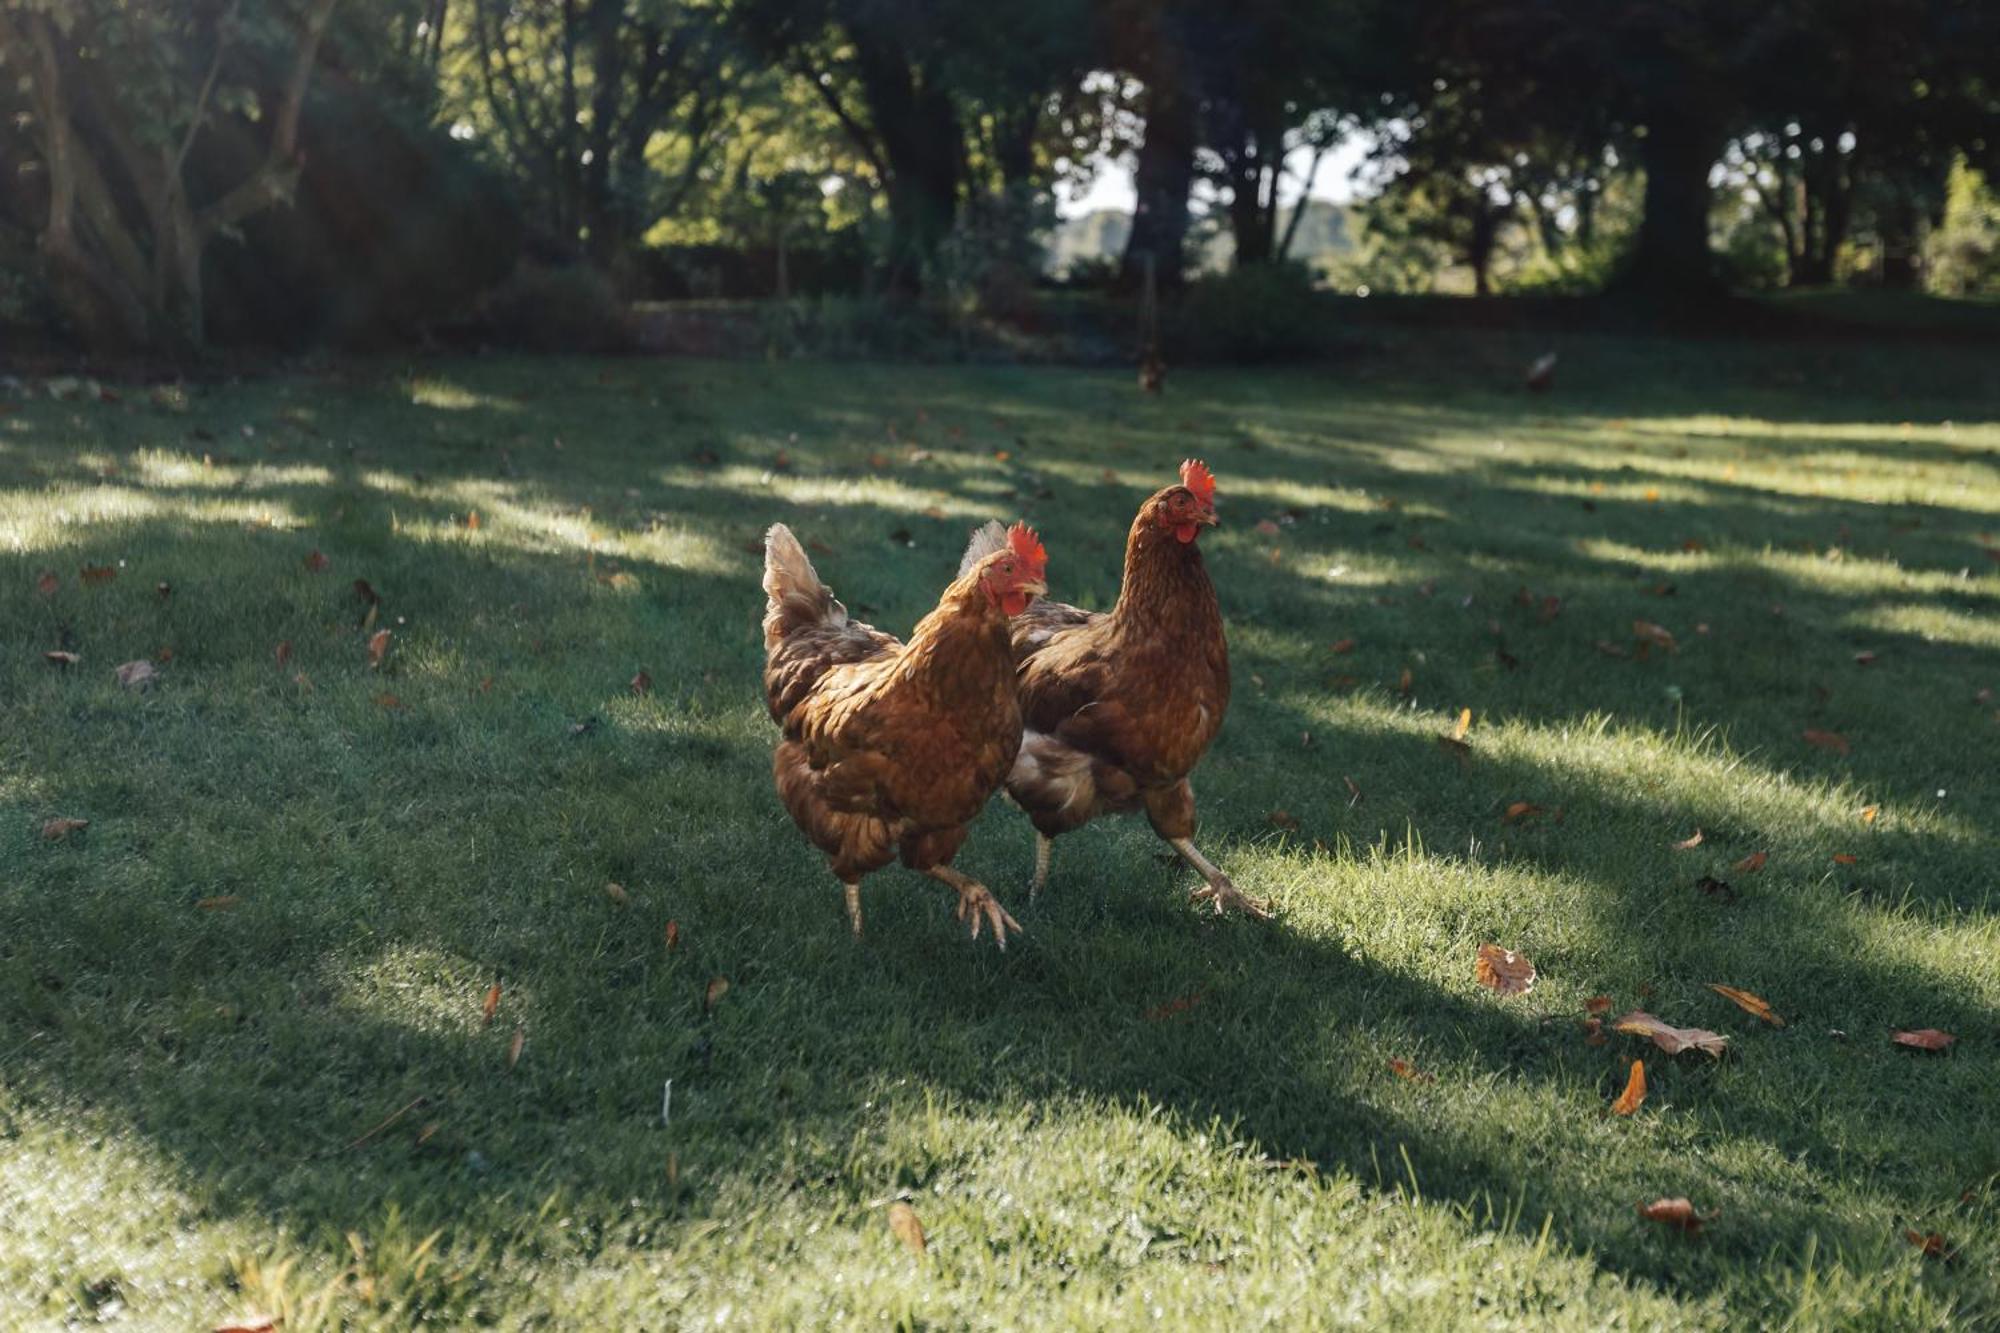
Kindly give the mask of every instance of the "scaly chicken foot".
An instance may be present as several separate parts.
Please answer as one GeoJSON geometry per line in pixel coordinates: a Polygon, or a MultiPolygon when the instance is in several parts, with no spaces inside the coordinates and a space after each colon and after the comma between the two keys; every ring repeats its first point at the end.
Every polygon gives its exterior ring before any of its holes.
{"type": "Polygon", "coordinates": [[[924,872],[949,886],[958,894],[957,919],[968,924],[971,937],[977,940],[984,925],[990,925],[996,943],[1003,952],[1007,946],[1008,930],[1020,932],[1023,928],[992,896],[984,886],[948,866],[938,865],[924,872]]]}
{"type": "Polygon", "coordinates": [[[845,908],[855,939],[861,938],[863,931],[863,922],[858,881],[843,882],[845,908]]]}
{"type": "Polygon", "coordinates": [[[1030,898],[1032,902],[1046,886],[1049,874],[1053,839],[1037,832],[1034,870],[1030,888],[1030,898]]]}
{"type": "Polygon", "coordinates": [[[1268,901],[1257,899],[1241,892],[1223,872],[1200,853],[1189,839],[1172,839],[1169,844],[1206,880],[1204,885],[1192,891],[1191,900],[1195,904],[1210,903],[1218,916],[1231,908],[1255,919],[1270,920],[1274,914],[1268,901]]]}

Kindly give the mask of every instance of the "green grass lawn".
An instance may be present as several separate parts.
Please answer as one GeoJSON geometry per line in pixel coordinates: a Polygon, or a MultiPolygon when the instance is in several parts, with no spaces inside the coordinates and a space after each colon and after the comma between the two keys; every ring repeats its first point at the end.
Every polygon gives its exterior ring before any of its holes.
{"type": "Polygon", "coordinates": [[[1164,400],[1142,401],[1126,372],[851,365],[466,360],[355,367],[105,401],[36,399],[0,414],[0,1326],[206,1327],[254,1310],[315,1326],[755,1327],[888,1321],[904,1327],[2000,1325],[2000,714],[2000,498],[2000,387],[1989,348],[1565,339],[1556,395],[1515,388],[1537,341],[1415,336],[1351,364],[1283,372],[1174,371],[1164,400]],[[1134,507],[1190,454],[1214,465],[1225,526],[1204,540],[1230,625],[1238,694],[1197,783],[1206,851],[1281,914],[1273,924],[1203,916],[1185,901],[1192,876],[1134,819],[1062,839],[1050,892],[1029,903],[1030,826],[996,800],[959,858],[1026,926],[1007,953],[965,938],[941,886],[897,869],[866,883],[867,938],[849,939],[837,885],[776,804],[760,688],[758,534],[788,521],[849,607],[900,633],[933,604],[975,522],[1026,515],[1043,531],[1057,594],[1105,605],[1134,507]],[[1585,1036],[1588,999],[1727,1034],[1726,1058],[1585,1036]],[[1503,998],[1473,980],[1481,941],[1527,953],[1540,984],[1503,998]],[[1714,1219],[1694,1238],[1641,1219],[1635,1204],[1683,1194],[1714,1219]],[[359,578],[378,592],[388,655],[371,670],[359,578]],[[1629,1120],[1607,1112],[1637,1056],[1652,1091],[1629,1120]],[[908,1253],[886,1221],[899,1198],[922,1218],[928,1253],[908,1253]],[[1787,1021],[1765,1026],[1707,986],[1754,990],[1787,1021]],[[121,689],[114,667],[167,654],[151,690],[121,689]],[[1892,1028],[1956,1033],[1942,1055],[1896,1047],[1892,1028]],[[1664,626],[1678,646],[1638,652],[1634,620],[1664,626]],[[1925,1258],[1905,1231],[1942,1233],[1958,1259],[1925,1258]],[[1438,744],[1469,708],[1468,754],[1438,744]]]}

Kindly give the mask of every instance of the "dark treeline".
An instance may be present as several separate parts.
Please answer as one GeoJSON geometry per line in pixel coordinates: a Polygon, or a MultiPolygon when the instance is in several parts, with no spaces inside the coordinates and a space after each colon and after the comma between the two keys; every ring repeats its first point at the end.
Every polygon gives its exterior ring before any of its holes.
{"type": "Polygon", "coordinates": [[[2000,272],[2000,208],[1986,183],[2000,158],[2000,9],[1986,0],[1203,0],[713,0],[0,0],[0,329],[44,329],[93,350],[186,352],[207,345],[367,345],[475,329],[588,346],[628,297],[849,295],[958,302],[1019,314],[1050,275],[1042,257],[1057,195],[1112,157],[1134,164],[1137,207],[1121,245],[1063,273],[1072,284],[1174,292],[1204,270],[1262,271],[1304,258],[1298,193],[1340,146],[1369,143],[1368,197],[1347,215],[1358,238],[1344,270],[1317,277],[1381,288],[1424,287],[1449,267],[1474,291],[1622,289],[1689,300],[1739,285],[1918,284],[1953,293],[1989,289],[2000,272]]]}

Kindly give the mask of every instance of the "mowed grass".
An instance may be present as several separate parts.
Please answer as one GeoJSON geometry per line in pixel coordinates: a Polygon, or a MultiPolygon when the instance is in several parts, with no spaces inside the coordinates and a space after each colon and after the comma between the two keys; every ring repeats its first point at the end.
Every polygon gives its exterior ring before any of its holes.
{"type": "Polygon", "coordinates": [[[908,366],[471,360],[364,366],[102,402],[23,402],[0,425],[0,1326],[200,1327],[261,1310],[287,1327],[1074,1326],[1944,1327],[2000,1323],[2000,715],[2000,425],[1990,349],[1561,340],[1561,386],[1545,399],[1515,388],[1535,344],[1426,336],[1346,365],[1272,373],[1175,370],[1164,400],[1142,400],[1125,373],[908,366]],[[1051,891],[1028,902],[1031,829],[996,800],[961,856],[1027,927],[1007,953],[965,938],[939,885],[895,869],[866,883],[867,938],[849,939],[835,883],[775,802],[761,689],[757,536],[788,521],[849,607],[900,633],[932,605],[974,523],[1025,515],[1042,529],[1058,594],[1108,605],[1131,512],[1189,454],[1213,464],[1226,526],[1203,540],[1229,621],[1237,696],[1197,781],[1205,851],[1281,911],[1274,924],[1204,917],[1185,901],[1191,879],[1139,821],[1105,822],[1059,842],[1051,891]],[[1722,1060],[1584,1034],[1589,997],[1728,1035],[1722,1060]],[[1474,950],[1489,939],[1533,958],[1540,984],[1506,999],[1474,982],[1474,950]],[[1669,1195],[1716,1215],[1696,1238],[1642,1220],[1634,1205],[1669,1195]],[[359,578],[379,593],[389,653],[371,670],[359,578]],[[115,666],[172,652],[152,690],[122,690],[115,666]],[[1629,1120],[1607,1112],[1640,1057],[1651,1095],[1629,1120]],[[1766,1026],[1707,988],[1751,989],[1787,1020],[1766,1026]],[[920,1258],[887,1225],[901,1198],[929,1232],[920,1258]],[[1956,1033],[1938,1056],[1892,1045],[1893,1028],[1956,1033]],[[1638,652],[1634,620],[1664,626],[1677,646],[1638,652]],[[1958,1259],[1926,1258],[1907,1233],[1940,1233],[1958,1259]],[[1438,744],[1469,708],[1468,754],[1438,744]]]}

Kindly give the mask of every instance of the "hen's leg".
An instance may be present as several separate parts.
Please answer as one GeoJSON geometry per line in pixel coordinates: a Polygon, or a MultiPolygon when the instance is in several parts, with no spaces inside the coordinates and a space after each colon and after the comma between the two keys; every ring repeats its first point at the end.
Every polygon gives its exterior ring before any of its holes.
{"type": "Polygon", "coordinates": [[[1049,873],[1053,839],[1037,831],[1037,839],[1034,870],[1030,888],[1031,901],[1035,899],[1046,885],[1049,873]]]}
{"type": "Polygon", "coordinates": [[[1194,798],[1190,784],[1184,779],[1170,787],[1151,789],[1145,794],[1145,806],[1150,823],[1158,835],[1172,846],[1205,880],[1204,886],[1193,891],[1191,898],[1194,903],[1211,903],[1218,915],[1232,908],[1258,919],[1269,919],[1272,915],[1269,904],[1240,892],[1222,871],[1201,854],[1190,840],[1196,824],[1194,798]]]}
{"type": "Polygon", "coordinates": [[[958,895],[957,918],[968,924],[972,938],[978,939],[983,924],[990,924],[996,943],[1003,951],[1006,947],[1008,930],[1020,931],[1022,927],[992,896],[984,886],[946,865],[940,864],[926,868],[925,873],[952,888],[958,895]]]}
{"type": "Polygon", "coordinates": [[[1273,915],[1268,902],[1251,897],[1238,890],[1228,876],[1201,854],[1188,838],[1169,839],[1170,844],[1207,882],[1192,892],[1190,900],[1196,903],[1211,903],[1218,915],[1232,908],[1258,919],[1271,919],[1273,915]]]}
{"type": "Polygon", "coordinates": [[[858,880],[843,881],[845,908],[854,936],[857,940],[862,936],[863,924],[858,880]]]}

